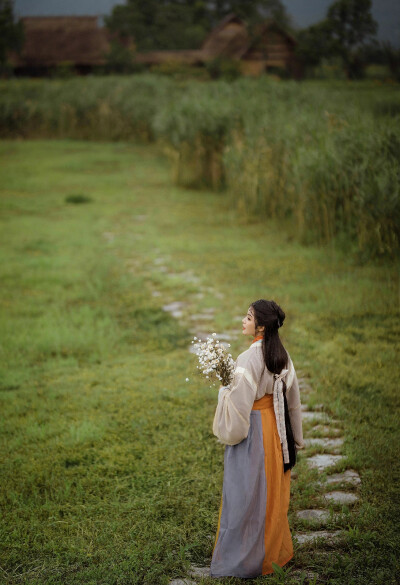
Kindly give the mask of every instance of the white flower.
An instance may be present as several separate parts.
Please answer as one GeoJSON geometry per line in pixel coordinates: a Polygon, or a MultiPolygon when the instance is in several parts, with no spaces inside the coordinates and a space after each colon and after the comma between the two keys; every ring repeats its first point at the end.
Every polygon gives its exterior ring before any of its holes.
{"type": "Polygon", "coordinates": [[[227,352],[226,347],[216,338],[218,334],[213,333],[204,342],[199,339],[195,346],[197,350],[196,354],[198,359],[198,363],[197,368],[214,387],[217,379],[225,385],[229,384],[233,376],[234,362],[231,355],[227,352]]]}
{"type": "Polygon", "coordinates": [[[184,381],[188,382],[189,380],[189,378],[185,378],[187,379],[184,381]]]}

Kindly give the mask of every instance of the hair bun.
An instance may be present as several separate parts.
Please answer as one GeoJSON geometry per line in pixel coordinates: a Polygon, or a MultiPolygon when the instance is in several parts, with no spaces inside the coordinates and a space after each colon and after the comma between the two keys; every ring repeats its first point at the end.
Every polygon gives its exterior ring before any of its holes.
{"type": "Polygon", "coordinates": [[[278,306],[277,307],[278,327],[278,328],[282,326],[284,322],[285,318],[285,314],[283,310],[278,306]]]}
{"type": "Polygon", "coordinates": [[[265,331],[275,331],[281,327],[285,319],[285,313],[275,301],[269,301],[264,299],[260,299],[250,304],[255,313],[255,318],[257,326],[265,326],[265,331]]]}

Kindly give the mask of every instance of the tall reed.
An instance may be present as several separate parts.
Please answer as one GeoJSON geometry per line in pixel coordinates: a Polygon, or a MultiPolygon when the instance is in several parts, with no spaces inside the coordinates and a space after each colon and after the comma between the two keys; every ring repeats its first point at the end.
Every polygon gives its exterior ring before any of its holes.
{"type": "Polygon", "coordinates": [[[398,254],[400,246],[400,136],[399,85],[379,85],[369,82],[298,83],[293,81],[278,82],[266,77],[258,79],[240,79],[233,83],[185,81],[177,82],[162,76],[144,74],[128,77],[83,78],[61,81],[7,81],[0,84],[0,137],[65,137],[102,140],[159,140],[171,158],[175,182],[185,186],[220,190],[226,187],[232,202],[243,216],[278,220],[297,238],[304,242],[340,242],[367,257],[398,254]]]}
{"type": "Polygon", "coordinates": [[[76,78],[68,80],[22,80],[3,82],[0,86],[0,137],[50,137],[102,140],[126,140],[134,138],[147,141],[153,140],[152,121],[159,106],[167,96],[171,98],[176,90],[176,85],[170,80],[164,77],[156,78],[150,75],[129,77],[110,77],[76,78]]]}

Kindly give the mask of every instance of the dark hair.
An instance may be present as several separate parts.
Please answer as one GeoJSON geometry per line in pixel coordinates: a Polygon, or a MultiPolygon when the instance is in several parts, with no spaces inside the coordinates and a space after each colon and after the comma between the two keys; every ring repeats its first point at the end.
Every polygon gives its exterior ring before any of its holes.
{"type": "Polygon", "coordinates": [[[282,325],[285,319],[285,314],[279,305],[273,301],[261,299],[250,304],[254,312],[255,326],[260,327],[264,326],[264,336],[262,345],[265,363],[268,369],[272,373],[279,374],[283,368],[287,367],[288,356],[279,336],[278,330],[282,325]]]}

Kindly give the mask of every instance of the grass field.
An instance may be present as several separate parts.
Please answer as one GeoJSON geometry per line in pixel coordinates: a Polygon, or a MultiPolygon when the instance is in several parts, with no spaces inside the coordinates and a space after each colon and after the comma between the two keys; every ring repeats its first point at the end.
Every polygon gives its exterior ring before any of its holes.
{"type": "MultiPolygon", "coordinates": [[[[334,585],[394,585],[399,578],[398,567],[399,436],[398,414],[399,271],[393,261],[359,266],[331,247],[302,247],[275,224],[262,222],[245,223],[229,205],[227,195],[181,189],[172,184],[168,163],[153,146],[72,141],[4,141],[0,143],[1,205],[0,405],[1,413],[1,582],[8,585],[165,585],[174,577],[183,576],[190,563],[209,564],[217,525],[223,466],[223,450],[211,433],[217,393],[194,376],[195,358],[188,351],[190,317],[207,308],[216,308],[215,318],[206,324],[207,331],[238,331],[231,350],[235,357],[249,342],[240,338],[240,317],[252,301],[261,297],[274,298],[287,312],[283,338],[298,370],[310,381],[327,412],[340,421],[345,439],[344,453],[362,478],[360,500],[353,510],[342,510],[343,537],[336,542],[299,548],[285,575],[248,581],[291,584],[307,582],[306,570],[319,575],[313,582],[334,585]],[[182,319],[178,322],[161,308],[173,300],[186,302],[182,319]]],[[[292,483],[290,518],[294,530],[300,525],[293,513],[302,506],[314,506],[321,496],[303,459],[299,460],[297,481],[292,483]]],[[[234,578],[206,582],[240,584],[234,578]]]]}

